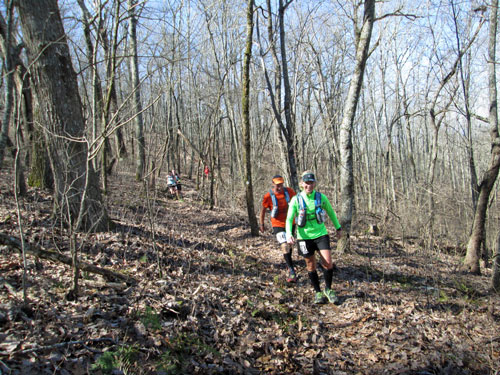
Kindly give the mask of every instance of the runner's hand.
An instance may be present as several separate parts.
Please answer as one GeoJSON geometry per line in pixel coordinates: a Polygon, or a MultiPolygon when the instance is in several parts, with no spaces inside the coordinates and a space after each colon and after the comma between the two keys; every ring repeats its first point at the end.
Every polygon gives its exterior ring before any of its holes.
{"type": "Polygon", "coordinates": [[[293,236],[289,236],[287,240],[287,244],[288,243],[293,245],[295,242],[295,238],[293,236]]]}
{"type": "Polygon", "coordinates": [[[263,224],[261,224],[259,230],[260,228],[260,232],[264,233],[265,231],[265,225],[263,224]]]}

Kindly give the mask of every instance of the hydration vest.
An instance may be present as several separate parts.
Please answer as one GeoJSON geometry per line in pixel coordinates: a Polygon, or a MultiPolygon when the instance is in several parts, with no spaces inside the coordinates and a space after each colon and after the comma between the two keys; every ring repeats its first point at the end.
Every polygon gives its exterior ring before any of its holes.
{"type": "MultiPolygon", "coordinates": [[[[304,227],[306,223],[307,219],[307,212],[306,214],[307,209],[304,198],[300,192],[297,196],[299,207],[299,213],[297,221],[297,225],[300,227],[304,227]]],[[[322,209],[321,204],[321,193],[316,191],[314,200],[315,202],[315,216],[318,223],[323,223],[326,218],[326,212],[322,209]]]]}
{"type": "MultiPolygon", "coordinates": [[[[270,189],[270,195],[272,200],[273,206],[271,213],[271,217],[274,218],[277,216],[278,210],[278,204],[277,199],[274,193],[270,189]]],[[[285,198],[288,205],[290,199],[288,191],[285,187],[284,190],[285,198]]]]}
{"type": "Polygon", "coordinates": [[[176,185],[176,181],[174,177],[169,175],[168,177],[167,175],[167,186],[174,186],[176,185]]]}

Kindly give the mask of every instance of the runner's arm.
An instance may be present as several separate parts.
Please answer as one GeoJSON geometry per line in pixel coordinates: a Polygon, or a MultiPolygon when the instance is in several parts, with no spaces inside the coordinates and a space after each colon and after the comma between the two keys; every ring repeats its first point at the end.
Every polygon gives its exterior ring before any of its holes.
{"type": "Polygon", "coordinates": [[[266,212],[267,210],[271,210],[270,205],[271,204],[270,200],[270,196],[269,191],[268,193],[264,194],[261,205],[260,219],[259,228],[260,231],[263,232],[265,231],[265,220],[266,212]]]}
{"type": "Polygon", "coordinates": [[[259,227],[261,232],[264,232],[265,230],[265,218],[267,209],[263,206],[261,207],[260,216],[260,225],[259,227]]]}
{"type": "Polygon", "coordinates": [[[297,200],[296,196],[295,196],[291,198],[288,208],[286,222],[286,234],[287,242],[292,243],[296,242],[295,241],[292,231],[294,219],[297,214],[297,200]]]}
{"type": "Polygon", "coordinates": [[[322,208],[326,211],[336,230],[338,231],[342,228],[339,222],[336,214],[331,205],[331,204],[326,196],[327,195],[322,194],[322,208]]]}

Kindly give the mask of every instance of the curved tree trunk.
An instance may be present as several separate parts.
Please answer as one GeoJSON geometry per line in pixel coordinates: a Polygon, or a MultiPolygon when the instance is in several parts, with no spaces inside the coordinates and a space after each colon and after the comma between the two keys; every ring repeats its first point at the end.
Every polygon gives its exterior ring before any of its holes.
{"type": "Polygon", "coordinates": [[[428,236],[427,241],[429,249],[434,246],[434,231],[435,211],[434,188],[434,182],[438,152],[439,141],[439,132],[445,117],[446,112],[453,102],[455,94],[459,86],[452,87],[450,96],[448,100],[442,108],[438,109],[438,100],[442,92],[446,86],[455,75],[464,54],[468,51],[472,44],[476,39],[483,24],[482,20],[478,25],[475,32],[466,45],[458,51],[458,55],[448,73],[442,79],[438,88],[435,93],[429,110],[429,114],[433,132],[432,146],[427,178],[427,188],[429,192],[429,201],[428,236]]]}
{"type": "Polygon", "coordinates": [[[366,63],[368,58],[368,54],[375,14],[375,0],[366,0],[365,4],[363,24],[359,34],[359,39],[356,46],[356,57],[354,73],[351,80],[345,105],[343,117],[340,130],[340,168],[341,204],[341,223],[343,230],[343,236],[339,242],[338,247],[338,252],[343,252],[349,249],[349,234],[355,209],[353,165],[353,153],[352,132],[357,106],[359,100],[366,63]]]}
{"type": "Polygon", "coordinates": [[[24,40],[31,69],[37,121],[45,126],[44,133],[54,178],[56,208],[68,224],[74,224],[80,216],[82,229],[98,231],[108,228],[108,216],[103,206],[97,176],[87,159],[88,146],[84,138],[84,122],[81,101],[78,91],[76,74],[74,72],[63,26],[56,0],[18,0],[18,7],[24,40]]]}
{"type": "Polygon", "coordinates": [[[500,140],[498,126],[498,116],[495,60],[496,56],[497,12],[498,14],[498,0],[493,0],[490,10],[490,19],[488,58],[489,93],[490,107],[489,116],[491,147],[491,158],[489,168],[485,173],[479,185],[479,196],[476,210],[474,216],[472,231],[468,242],[466,255],[463,266],[463,270],[476,274],[480,273],[479,261],[480,257],[481,245],[485,237],[485,224],[489,198],[499,172],[500,166],[500,140]]]}

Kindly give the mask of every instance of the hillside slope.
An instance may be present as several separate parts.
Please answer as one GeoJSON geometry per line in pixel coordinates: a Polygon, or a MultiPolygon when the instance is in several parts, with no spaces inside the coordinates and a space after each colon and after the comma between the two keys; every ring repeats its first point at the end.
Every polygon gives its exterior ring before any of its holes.
{"type": "MultiPolygon", "coordinates": [[[[135,284],[109,279],[83,271],[79,299],[70,301],[66,298],[71,282],[71,267],[28,256],[28,286],[29,308],[22,307],[22,259],[16,249],[0,246],[0,374],[84,374],[88,373],[165,374],[183,373],[212,374],[492,374],[500,372],[500,298],[488,293],[489,275],[479,276],[458,274],[458,259],[448,255],[426,252],[407,242],[363,235],[353,236],[353,252],[334,256],[336,267],[333,285],[341,300],[338,305],[312,305],[312,291],[303,262],[299,260],[299,282],[292,286],[286,285],[282,258],[271,234],[250,238],[246,219],[241,215],[219,209],[209,210],[198,201],[190,181],[186,181],[184,202],[168,199],[162,189],[156,196],[131,182],[132,178],[122,176],[114,179],[109,199],[110,213],[117,225],[113,231],[77,237],[82,261],[133,277],[135,284]]],[[[50,219],[51,203],[46,193],[34,190],[21,202],[24,236],[32,245],[69,254],[67,233],[50,219]]],[[[2,171],[0,177],[0,232],[19,237],[15,204],[9,185],[11,177],[2,171]]]]}

